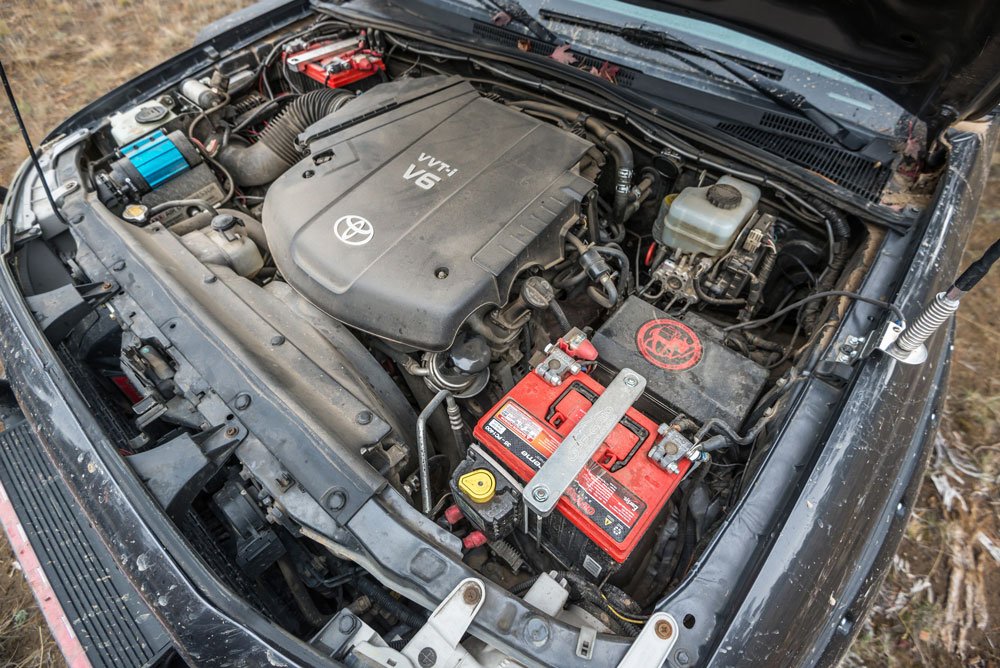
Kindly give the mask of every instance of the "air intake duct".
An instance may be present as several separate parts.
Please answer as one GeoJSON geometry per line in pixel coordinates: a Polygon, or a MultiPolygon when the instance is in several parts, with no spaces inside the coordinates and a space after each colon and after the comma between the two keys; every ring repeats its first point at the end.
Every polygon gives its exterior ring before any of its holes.
{"type": "Polygon", "coordinates": [[[218,161],[228,169],[237,184],[245,187],[266,185],[276,179],[302,157],[295,145],[296,137],[310,125],[338,109],[354,96],[348,91],[342,90],[321,89],[303,94],[290,103],[261,133],[257,142],[251,145],[230,144],[219,153],[218,161]]]}

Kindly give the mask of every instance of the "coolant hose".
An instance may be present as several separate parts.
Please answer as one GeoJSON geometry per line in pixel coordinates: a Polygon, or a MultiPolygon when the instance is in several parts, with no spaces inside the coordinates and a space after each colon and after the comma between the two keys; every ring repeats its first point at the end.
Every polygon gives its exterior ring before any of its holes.
{"type": "MultiPolygon", "coordinates": [[[[613,205],[613,216],[616,223],[623,223],[625,219],[634,168],[634,157],[630,146],[616,133],[599,120],[585,113],[558,105],[530,100],[522,100],[511,103],[511,106],[558,117],[569,123],[581,123],[603,144],[610,154],[615,164],[615,193],[613,205]]],[[[594,242],[600,241],[594,238],[594,242]]]]}
{"type": "Polygon", "coordinates": [[[266,185],[276,179],[302,157],[295,146],[296,139],[306,128],[339,108],[345,101],[345,96],[352,95],[347,91],[324,88],[301,95],[286,106],[260,134],[257,142],[251,145],[229,144],[218,153],[217,159],[232,175],[237,184],[245,187],[266,185]]]}

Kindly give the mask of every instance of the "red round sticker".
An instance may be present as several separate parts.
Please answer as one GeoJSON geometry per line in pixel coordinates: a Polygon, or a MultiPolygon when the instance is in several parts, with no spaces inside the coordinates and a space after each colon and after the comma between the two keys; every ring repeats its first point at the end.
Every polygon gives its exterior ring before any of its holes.
{"type": "Polygon", "coordinates": [[[677,320],[663,318],[651,320],[643,324],[637,332],[637,346],[639,351],[646,360],[660,368],[673,371],[679,371],[691,368],[700,361],[703,350],[701,341],[692,329],[677,320]]]}

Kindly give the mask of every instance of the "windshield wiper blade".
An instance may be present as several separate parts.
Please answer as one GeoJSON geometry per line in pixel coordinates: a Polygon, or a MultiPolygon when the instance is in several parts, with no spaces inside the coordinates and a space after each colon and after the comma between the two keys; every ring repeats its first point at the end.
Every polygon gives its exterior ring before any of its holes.
{"type": "Polygon", "coordinates": [[[666,31],[630,26],[620,26],[551,11],[543,10],[544,17],[594,30],[616,35],[637,46],[661,52],[691,67],[711,76],[718,76],[715,71],[680,54],[686,52],[714,63],[747,85],[770,99],[808,119],[834,140],[851,151],[859,151],[868,144],[868,140],[814,105],[805,96],[764,77],[759,73],[730,57],[685,41],[666,31]]]}
{"type": "Polygon", "coordinates": [[[513,20],[524,26],[537,37],[547,43],[556,45],[564,41],[556,34],[551,31],[533,16],[516,0],[480,0],[481,4],[487,5],[506,14],[513,20]]]}

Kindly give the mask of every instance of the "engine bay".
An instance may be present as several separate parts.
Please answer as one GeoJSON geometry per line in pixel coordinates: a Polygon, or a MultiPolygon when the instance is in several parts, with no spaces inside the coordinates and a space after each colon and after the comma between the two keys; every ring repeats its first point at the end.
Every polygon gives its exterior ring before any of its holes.
{"type": "MultiPolygon", "coordinates": [[[[449,541],[468,568],[561,621],[599,633],[632,638],[640,634],[662,598],[679,585],[739,498],[804,360],[835,316],[834,288],[842,289],[870,232],[862,222],[827,203],[735,168],[722,170],[659,147],[619,120],[444,59],[425,58],[392,35],[326,20],[298,27],[108,118],[78,146],[81,185],[126,235],[167,236],[173,249],[151,258],[185,282],[224,285],[260,314],[260,324],[223,312],[211,316],[219,331],[241,330],[277,355],[261,363],[296,379],[279,390],[343,439],[331,444],[366,462],[374,478],[449,541]],[[195,277],[167,258],[189,252],[205,269],[195,277]],[[305,374],[284,356],[297,351],[314,363],[305,374]]],[[[233,588],[255,592],[256,605],[291,632],[342,658],[361,642],[362,630],[338,636],[333,620],[356,619],[375,648],[401,650],[425,627],[426,613],[332,545],[336,540],[296,520],[273,490],[292,493],[315,461],[289,462],[294,434],[255,434],[240,420],[257,406],[245,392],[218,389],[180,341],[156,333],[170,324],[141,320],[138,299],[108,285],[84,299],[102,306],[71,330],[36,304],[47,334],[76,360],[124,440],[118,450],[193,544],[213,543],[219,559],[234,563],[233,588]],[[265,440],[281,474],[265,476],[257,442],[265,440]]],[[[37,216],[18,231],[21,267],[61,264],[78,288],[95,258],[57,240],[70,233],[53,217],[37,216]]],[[[345,508],[349,494],[333,486],[318,502],[329,511],[345,508]]],[[[486,665],[487,649],[465,649],[486,665]]]]}

